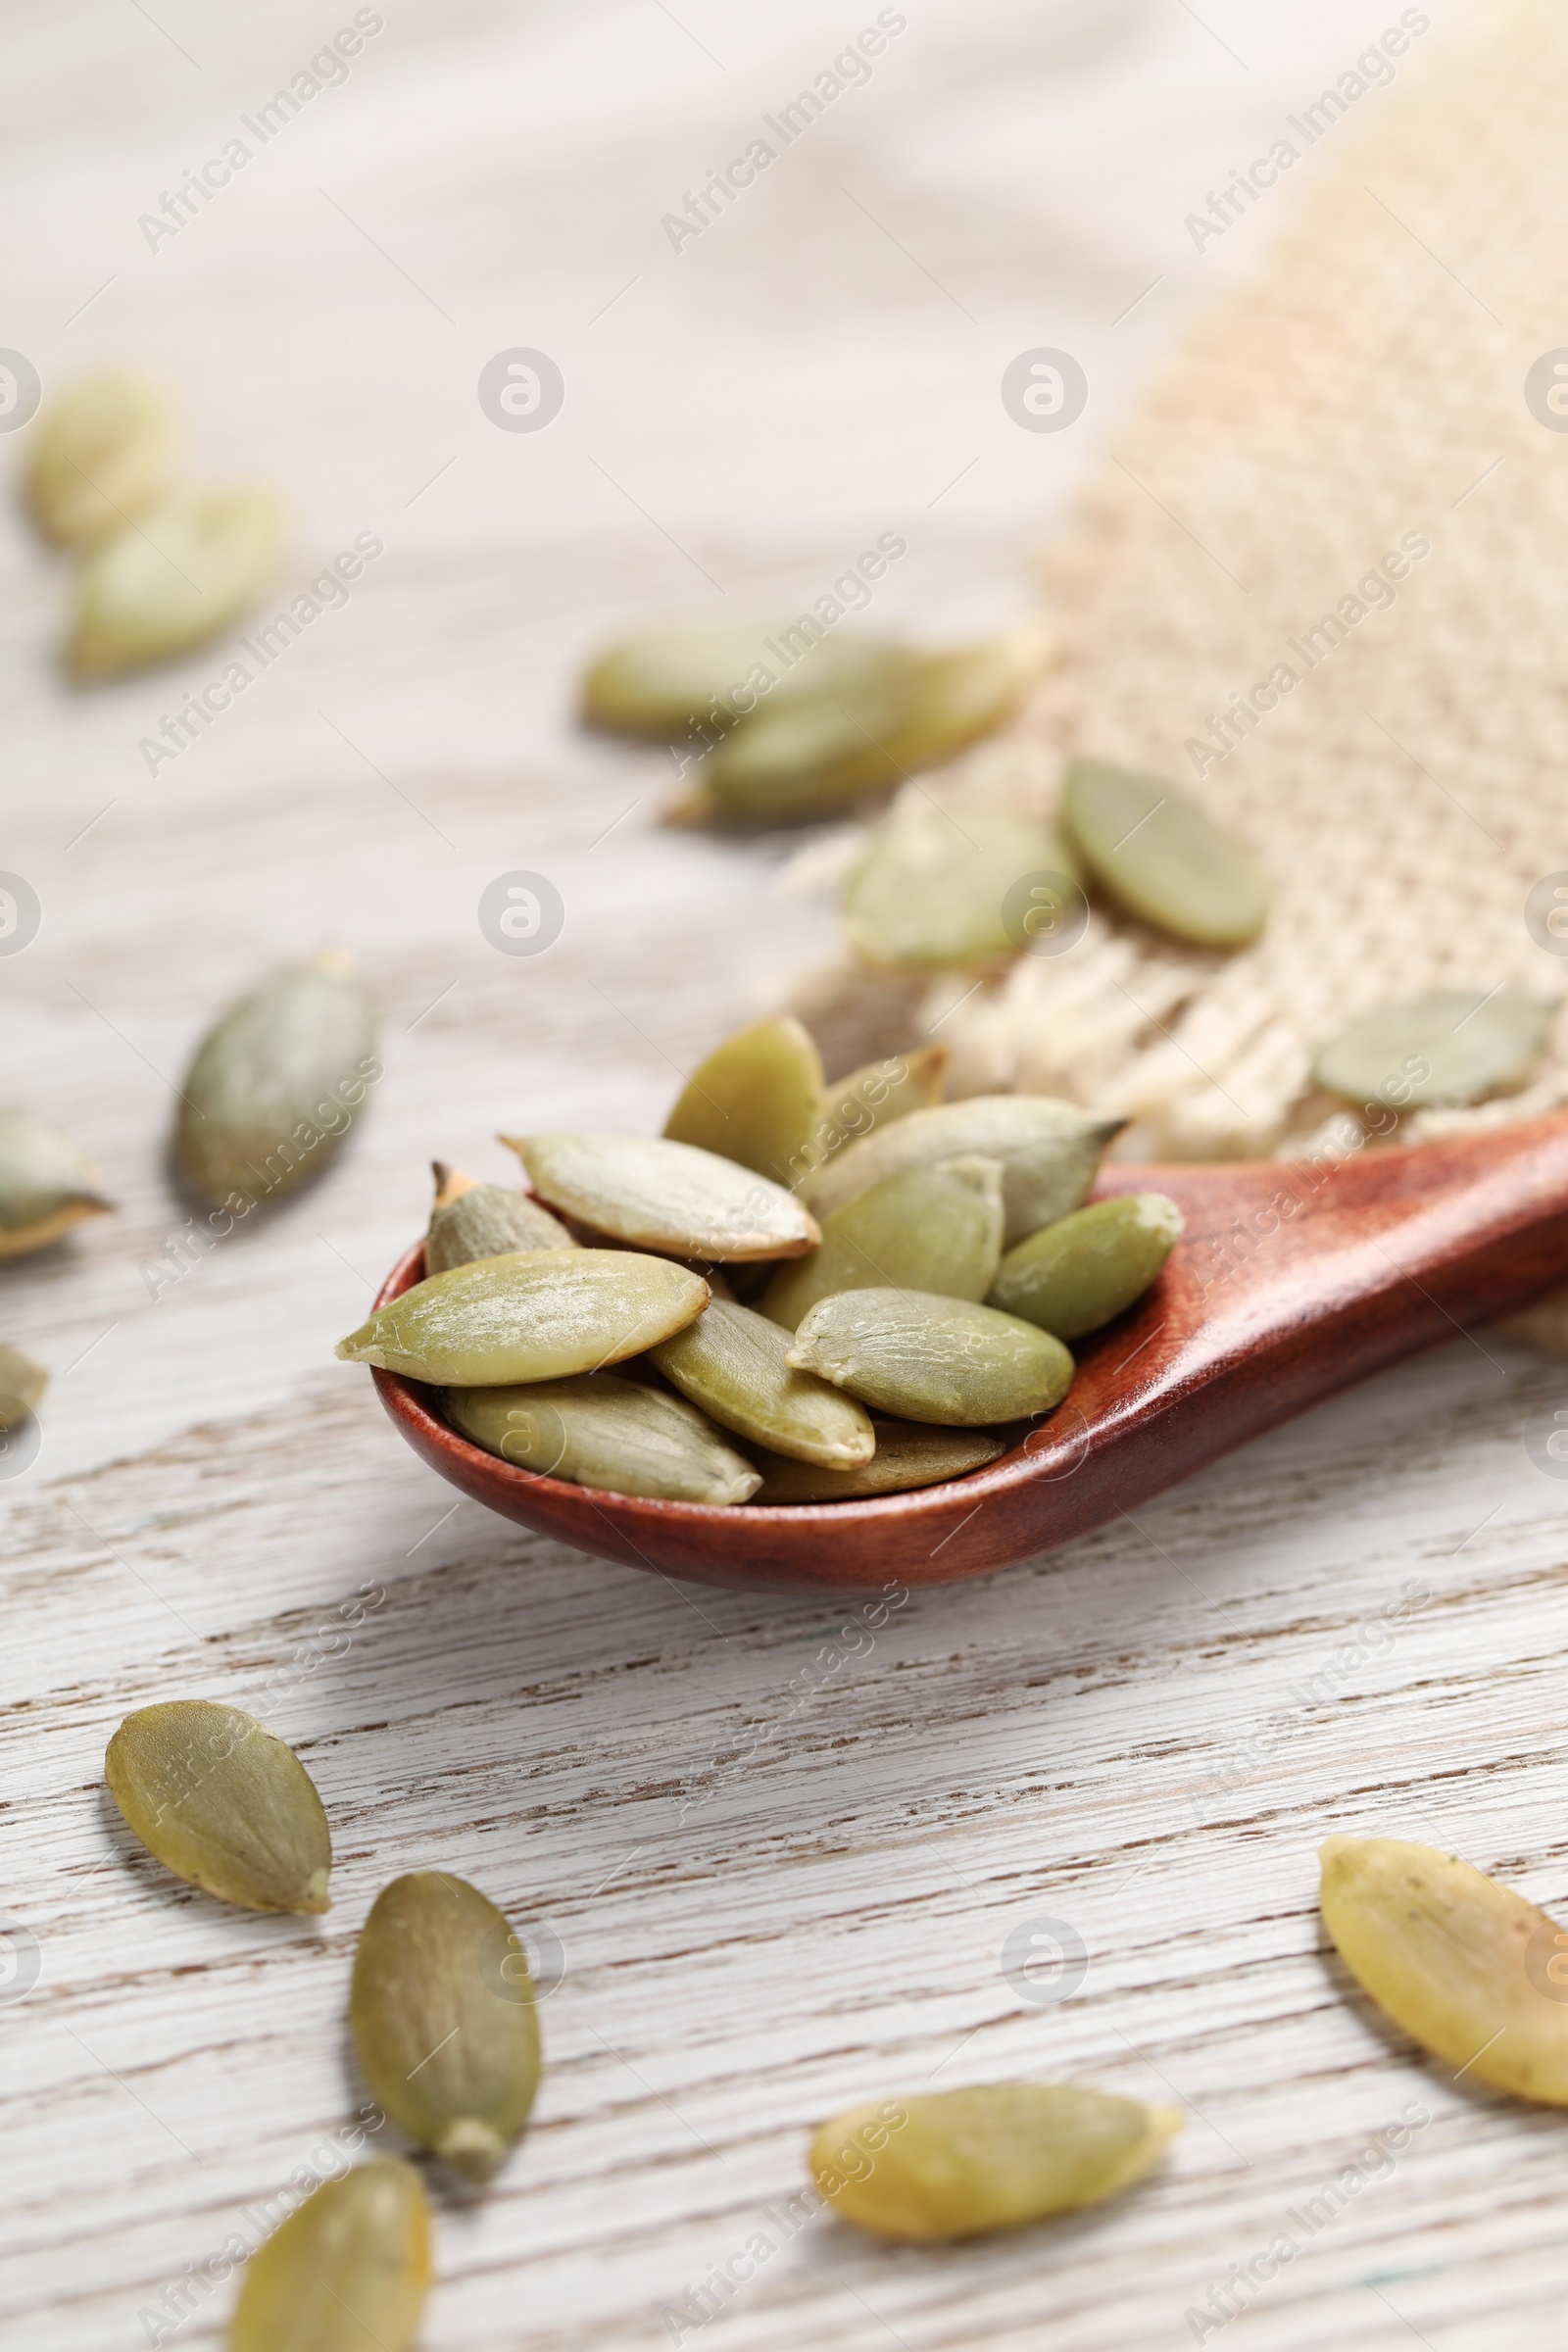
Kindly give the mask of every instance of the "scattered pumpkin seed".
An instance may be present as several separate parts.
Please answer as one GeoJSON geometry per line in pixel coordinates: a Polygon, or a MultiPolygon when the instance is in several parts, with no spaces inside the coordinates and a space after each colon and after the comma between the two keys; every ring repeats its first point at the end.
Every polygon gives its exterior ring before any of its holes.
{"type": "Polygon", "coordinates": [[[1006,1220],[1003,1246],[1009,1247],[1082,1204],[1105,1149],[1126,1121],[1100,1117],[1063,1101],[1032,1095],[981,1096],[911,1112],[847,1146],[808,1179],[802,1190],[817,1217],[828,1217],[876,1182],[909,1168],[973,1154],[1001,1160],[1006,1220]]]}
{"type": "Polygon", "coordinates": [[[791,659],[790,620],[738,623],[696,616],[631,637],[609,648],[593,662],[584,684],[584,716],[590,724],[662,742],[683,737],[694,724],[721,732],[747,722],[747,710],[731,699],[739,692],[756,708],[771,708],[873,676],[889,663],[905,660],[903,649],[863,637],[820,637],[791,659]]]}
{"type": "Polygon", "coordinates": [[[522,1251],[577,1248],[575,1237],[545,1208],[526,1195],[492,1184],[481,1184],[436,1161],[437,1193],[427,1231],[424,1262],[427,1277],[481,1258],[522,1251]]]}
{"type": "Polygon", "coordinates": [[[1200,806],[1167,782],[1099,760],[1078,758],[1068,768],[1063,787],[1062,821],[1067,837],[1101,886],[1127,913],[1180,940],[1214,948],[1240,948],[1257,937],[1267,917],[1269,891],[1266,876],[1250,850],[1218,827],[1200,806]]]}
{"type": "Polygon", "coordinates": [[[876,1409],[905,1419],[962,1427],[980,1427],[1035,1417],[1059,1403],[1072,1384],[1074,1361],[1061,1343],[1032,1324],[981,1304],[904,1290],[867,1288],[821,1299],[803,1319],[785,1360],[799,1369],[812,1371],[876,1409]]]}
{"type": "Polygon", "coordinates": [[[1321,1845],[1321,1911],[1330,1936],[1349,1969],[1379,2007],[1413,2038],[1465,2074],[1519,2096],[1568,2106],[1568,1932],[1523,1897],[1455,1856],[1404,1839],[1335,1837],[1321,1845]]]}
{"type": "Polygon", "coordinates": [[[522,2130],[538,2088],[541,2034],[525,1949],[502,1912],[473,1886],[441,1872],[402,1876],[380,1890],[359,1937],[351,1984],[350,2021],[362,2072],[376,2101],[415,2139],[476,2180],[490,2179],[522,2130]]]}
{"type": "Polygon", "coordinates": [[[115,369],[77,381],[51,403],[39,419],[25,479],[25,494],[33,519],[46,537],[61,545],[75,546],[117,532],[166,494],[172,478],[176,440],[173,410],[163,385],[136,374],[115,369]]]}
{"type": "Polygon", "coordinates": [[[1006,1253],[987,1303],[1032,1322],[1064,1342],[1098,1329],[1125,1309],[1152,1285],[1185,1228],[1182,1213],[1170,1197],[1156,1193],[1126,1196],[1086,1206],[1043,1229],[1006,1253]]]}
{"type": "Polygon", "coordinates": [[[911,2242],[966,2238],[1098,2203],[1142,2179],[1182,2125],[1181,2113],[1086,2088],[1004,2082],[851,2110],[822,2126],[811,2146],[811,2166],[818,2185],[844,2219],[879,2234],[911,2242]]]}
{"type": "Polygon", "coordinates": [[[242,1200],[251,1204],[294,1188],[322,1167],[347,1135],[381,1068],[375,1057],[375,1013],[370,998],[343,955],[331,951],[273,976],[231,1008],[204,1038],[184,1077],[175,1145],[183,1173],[198,1195],[217,1205],[242,1200]]]}
{"type": "Polygon", "coordinates": [[[828,1467],[855,1467],[872,1458],[876,1442],[869,1416],[837,1389],[785,1363],[788,1338],[776,1323],[743,1305],[714,1299],[700,1317],[680,1333],[650,1350],[653,1362],[682,1395],[723,1427],[778,1454],[828,1467]]]}
{"type": "Polygon", "coordinates": [[[581,1374],[637,1354],[696,1319],[711,1296],[706,1281],[665,1259],[620,1250],[552,1249],[486,1257],[427,1278],[378,1311],[337,1346],[336,1355],[444,1387],[474,1388],[540,1382],[581,1374]]]}
{"type": "Polygon", "coordinates": [[[246,609],[277,565],[283,537],[283,511],[271,492],[250,487],[222,487],[172,496],[88,553],[80,572],[69,663],[77,677],[91,680],[177,658],[220,634],[246,609]]]}
{"type": "Polygon", "coordinates": [[[777,1270],[760,1301],[760,1313],[792,1332],[819,1299],[854,1290],[899,1288],[976,1301],[985,1299],[997,1278],[1002,1252],[1004,1214],[1001,1162],[968,1155],[906,1170],[866,1189],[826,1219],[819,1249],[777,1270]]]}
{"type": "Polygon", "coordinates": [[[1411,1109],[1444,1104],[1469,1104],[1495,1093],[1515,1090],[1527,1080],[1545,1048],[1555,1009],[1511,992],[1445,992],[1365,1014],[1319,1051],[1311,1073],[1316,1084],[1351,1102],[1411,1109]]]}
{"type": "Polygon", "coordinates": [[[614,1375],[603,1373],[523,1386],[453,1390],[446,1397],[447,1417],[470,1441],[514,1466],[580,1486],[630,1495],[725,1507],[748,1501],[760,1483],[760,1473],[726,1444],[704,1415],[683,1399],[614,1375]]]}
{"type": "Polygon", "coordinates": [[[963,805],[950,810],[927,798],[913,808],[895,811],[876,831],[845,893],[842,915],[850,948],[862,962],[881,969],[982,965],[1016,952],[1004,918],[1004,901],[1021,877],[1048,871],[1078,881],[1077,859],[1049,825],[1028,815],[963,805]]]}
{"type": "Polygon", "coordinates": [[[113,1205],[98,1189],[96,1169],[73,1139],[46,1121],[24,1111],[0,1111],[0,1257],[24,1254],[49,1247],[80,1219],[109,1212],[113,1205]]]}
{"type": "Polygon", "coordinates": [[[704,802],[709,812],[749,823],[775,823],[828,815],[921,769],[945,761],[1006,718],[1041,666],[1046,649],[1037,631],[1028,631],[947,654],[906,655],[882,673],[830,686],[815,695],[771,708],[765,704],[707,755],[701,771],[704,802]]]}
{"type": "Polygon", "coordinates": [[[870,1461],[850,1469],[828,1469],[759,1450],[757,1458],[763,1480],[754,1498],[759,1505],[781,1505],[849,1500],[922,1488],[962,1477],[1000,1457],[1007,1448],[1004,1441],[985,1433],[934,1428],[880,1419],[873,1423],[876,1450],[870,1461]]]}
{"type": "Polygon", "coordinates": [[[821,1061],[814,1042],[800,1021],[787,1016],[759,1023],[726,1039],[694,1072],[665,1123],[665,1138],[720,1156],[787,1185],[793,1181],[793,1166],[818,1116],[823,1085],[821,1061]]]}
{"type": "Polygon", "coordinates": [[[516,1152],[541,1198],[594,1230],[639,1247],[721,1262],[799,1255],[821,1239],[815,1221],[784,1188],[734,1161],[680,1142],[619,1135],[558,1133],[501,1139],[516,1152]]]}
{"type": "Polygon", "coordinates": [[[8,1431],[32,1412],[42,1397],[48,1383],[48,1373],[23,1351],[0,1344],[0,1431],[8,1431]]]}
{"type": "Polygon", "coordinates": [[[383,2157],[323,2182],[280,2226],[246,2264],[228,2340],[231,2352],[363,2352],[373,2343],[386,2352],[410,2352],[431,2279],[428,2215],[420,2178],[411,2164],[383,2157]]]}
{"type": "Polygon", "coordinates": [[[105,1765],[107,1784],[128,1826],[150,1852],[176,1876],[226,1902],[262,1912],[320,1913],[329,1909],[330,1836],[316,1785],[291,1749],[250,1714],[215,1701],[162,1702],[127,1715],[109,1743],[105,1765]]]}

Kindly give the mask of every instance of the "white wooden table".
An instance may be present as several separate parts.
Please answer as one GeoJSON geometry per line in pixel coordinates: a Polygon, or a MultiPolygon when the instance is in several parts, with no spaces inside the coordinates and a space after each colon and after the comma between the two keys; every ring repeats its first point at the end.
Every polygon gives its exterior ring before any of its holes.
{"type": "Polygon", "coordinates": [[[1293,29],[1263,1],[909,0],[906,28],[726,214],[675,253],[660,223],[877,13],[712,0],[382,1],[383,28],[175,235],[150,242],[137,222],[353,19],[287,0],[65,0],[4,14],[5,343],[54,382],[105,356],[151,360],[186,387],[197,465],[277,478],[297,507],[289,594],[362,531],[386,552],[201,741],[150,777],[136,746],[221,657],[83,696],[57,679],[67,576],[10,513],[0,522],[6,867],[39,892],[41,935],[0,969],[6,1093],[83,1137],[122,1206],[64,1250],[5,1271],[3,1329],[53,1369],[38,1460],[4,1488],[4,1903],[12,1921],[0,2022],[0,2343],[29,2352],[219,2343],[230,2297],[178,2288],[303,2167],[325,2168],[364,2100],[343,2034],[353,1936],[380,1884],[420,1865],[469,1875],[520,1921],[546,1970],[548,2076],[527,2140],[483,2198],[439,2197],[429,2352],[660,2345],[1135,2348],[1568,2344],[1560,2122],[1457,2085],[1383,2031],[1320,1947],[1313,1846],[1330,1830],[1394,1830],[1453,1845],[1548,1903],[1568,1900],[1560,1726],[1565,1493],[1527,1457],[1523,1426],[1566,1382],[1483,1336],[1335,1401],[1070,1552],[886,1614],[687,1589],[577,1557],[462,1504],[407,1452],[332,1345],[423,1219],[432,1152],[500,1177],[499,1125],[655,1124],[692,1058],[831,948],[831,910],[770,890],[785,849],[661,832],[662,762],[573,733],[571,684],[587,648],[626,619],[696,603],[796,608],[888,528],[910,547],[871,615],[934,635],[1016,612],[1031,558],[1151,358],[1234,253],[1193,254],[1184,215],[1395,12],[1342,0],[1293,29]],[[1161,2175],[1113,2209],[956,2252],[886,2250],[819,2215],[783,2243],[809,2126],[852,2100],[1023,2073],[1180,2102],[1189,2122],[1161,2175]],[[331,1176],[153,1296],[141,1272],[185,1219],[164,1160],[175,1079],[212,1013],[267,970],[330,939],[354,950],[384,1006],[387,1079],[331,1176]],[[233,1914],[173,1884],[130,1842],[101,1787],[104,1742],[127,1709],[177,1692],[250,1705],[302,1751],[334,1821],[336,1907],[318,1924],[233,1914]],[[1071,433],[1020,433],[997,398],[1005,362],[1041,343],[1079,353],[1094,398],[1071,433]],[[549,873],[568,910],[560,945],[533,961],[496,955],[474,920],[485,883],[514,867],[549,873]],[[499,432],[477,404],[480,368],[518,345],[557,360],[567,404],[545,432],[499,432]],[[1226,2329],[1187,2316],[1283,2231],[1301,2248],[1226,2329]],[[1351,2177],[1369,2134],[1429,2119],[1351,2177]],[[348,1646],[316,1631],[369,1592],[348,1646]],[[1080,1941],[1083,1969],[1020,1966],[1080,1941]]]}

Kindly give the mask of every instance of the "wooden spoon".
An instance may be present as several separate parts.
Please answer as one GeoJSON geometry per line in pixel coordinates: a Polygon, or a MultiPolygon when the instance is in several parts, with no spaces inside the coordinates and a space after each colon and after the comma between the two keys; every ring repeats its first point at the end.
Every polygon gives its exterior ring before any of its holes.
{"type": "MultiPolygon", "coordinates": [[[[465,1493],[513,1520],[613,1561],[734,1589],[848,1591],[955,1582],[1050,1550],[1104,1523],[1249,1438],[1395,1360],[1518,1307],[1568,1277],[1568,1113],[1408,1149],[1368,1149],[1344,1161],[1112,1167],[1102,1172],[1096,1197],[1160,1189],[1180,1203],[1188,1228],[1157,1283],[1129,1312],[1077,1347],[1078,1373],[1067,1400],[988,1469],[941,1486],[861,1501],[808,1506],[721,1508],[625,1497],[532,1475],[477,1449],[437,1416],[435,1392],[379,1369],[373,1374],[386,1409],[415,1450],[465,1493]]],[[[400,1260],[375,1303],[386,1304],[422,1277],[422,1244],[400,1260]]]]}

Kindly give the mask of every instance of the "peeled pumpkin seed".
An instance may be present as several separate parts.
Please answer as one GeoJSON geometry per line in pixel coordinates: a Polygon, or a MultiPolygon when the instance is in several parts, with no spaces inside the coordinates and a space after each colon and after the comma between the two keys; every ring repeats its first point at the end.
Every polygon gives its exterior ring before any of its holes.
{"type": "Polygon", "coordinates": [[[533,1986],[523,1946],[504,1915],[472,1885],[440,1872],[403,1875],[380,1890],[356,1946],[349,2015],[361,2070],[374,2098],[411,2137],[478,2180],[491,2178],[523,2128],[540,2082],[540,2035],[533,1986]]]}
{"type": "Polygon", "coordinates": [[[908,654],[885,672],[770,709],[766,703],[706,757],[701,770],[703,795],[712,814],[753,823],[791,821],[832,813],[865,795],[952,758],[1007,716],[1042,664],[1046,649],[1037,631],[1027,631],[946,654],[908,654]]]}
{"type": "Polygon", "coordinates": [[[824,1079],[819,1054],[810,1035],[797,1019],[787,1016],[758,1023],[728,1038],[697,1067],[665,1123],[664,1138],[724,1157],[786,1185],[793,1181],[793,1166],[818,1116],[824,1079]]]}
{"type": "Polygon", "coordinates": [[[966,2238],[1101,2202],[1143,2178],[1183,2124],[1179,2112],[1086,2088],[1009,2082],[959,2089],[849,2110],[821,2127],[811,2146],[811,2167],[818,2186],[844,2220],[879,2234],[910,2242],[966,2238]]]}
{"type": "Polygon", "coordinates": [[[823,1299],[810,1309],[798,1329],[785,1360],[840,1386],[871,1408],[909,1420],[960,1427],[981,1427],[1031,1418],[1061,1402],[1073,1379],[1073,1358],[1057,1340],[1030,1323],[984,1305],[905,1290],[865,1289],[823,1299]]]}
{"type": "Polygon", "coordinates": [[[417,1283],[337,1345],[336,1356],[446,1387],[475,1388],[538,1382],[583,1374],[641,1352],[696,1318],[710,1300],[710,1285],[681,1266],[629,1251],[579,1249],[524,1251],[471,1261],[417,1283]]]}
{"type": "Polygon", "coordinates": [[[933,1428],[879,1419],[873,1425],[877,1450],[868,1462],[851,1469],[827,1469],[772,1453],[757,1452],[762,1482],[754,1498],[759,1505],[781,1505],[849,1500],[922,1488],[959,1478],[999,1458],[1007,1448],[1004,1441],[983,1433],[933,1428]]]}
{"type": "Polygon", "coordinates": [[[893,1121],[916,1109],[933,1106],[941,1102],[945,1075],[951,1055],[948,1047],[937,1044],[864,1064],[826,1087],[816,1133],[821,1136],[824,1125],[833,1131],[825,1147],[829,1153],[867,1131],[871,1125],[893,1121]]]}
{"type": "Polygon", "coordinates": [[[773,1322],[742,1305],[715,1299],[692,1325],[649,1351],[653,1361],[685,1397],[723,1427],[776,1453],[826,1467],[855,1467],[870,1460],[877,1445],[868,1415],[834,1387],[786,1364],[787,1337],[773,1322]]]}
{"type": "Polygon", "coordinates": [[[291,1189],[318,1171],[342,1143],[382,1068],[375,1057],[376,1024],[373,1004],[343,955],[331,951],[273,976],[231,1008],[204,1038],[183,1079],[175,1148],[183,1174],[200,1197],[217,1205],[238,1198],[252,1203],[291,1189]]]}
{"type": "Polygon", "coordinates": [[[819,1299],[854,1290],[895,1287],[977,1301],[984,1300],[998,1277],[1004,1218],[1000,1161],[966,1156],[908,1169],[870,1187],[825,1220],[820,1248],[775,1272],[760,1302],[760,1313],[792,1332],[819,1299]]]}
{"type": "Polygon", "coordinates": [[[1544,1053],[1555,1009],[1505,991],[1443,993],[1381,1008],[1360,1018],[1319,1051],[1311,1073],[1316,1084],[1352,1102],[1413,1109],[1442,1104],[1469,1104],[1496,1093],[1514,1090],[1526,1081],[1544,1053]]]}
{"type": "Polygon", "coordinates": [[[427,1277],[481,1258],[521,1251],[577,1248],[575,1238],[549,1211],[523,1194],[491,1184],[481,1184],[436,1161],[437,1193],[427,1231],[424,1259],[427,1277]]]}
{"type": "Polygon", "coordinates": [[[271,492],[252,487],[229,486],[176,495],[152,508],[88,554],[79,575],[69,664],[80,679],[108,676],[176,658],[219,635],[246,609],[277,566],[283,540],[283,509],[271,492]]]}
{"type": "Polygon", "coordinates": [[[23,1111],[0,1111],[0,1259],[48,1248],[80,1219],[109,1212],[113,1205],[98,1188],[96,1169],[73,1139],[43,1119],[23,1111]]]}
{"type": "Polygon", "coordinates": [[[960,805],[950,811],[927,798],[911,808],[897,810],[879,827],[846,890],[841,913],[850,949],[864,963],[885,970],[983,964],[1015,952],[1022,943],[1006,929],[1004,905],[1014,885],[1030,874],[1049,872],[1079,880],[1077,860],[1048,824],[1024,814],[960,805]]]}
{"type": "Polygon", "coordinates": [[[109,1743],[105,1765],[108,1787],[128,1826],[150,1852],[176,1876],[226,1902],[262,1912],[322,1913],[329,1908],[330,1837],[325,1815],[312,1779],[291,1749],[250,1714],[215,1701],[171,1701],[138,1710],[126,1717],[109,1743]]]}
{"type": "Polygon", "coordinates": [[[454,1390],[445,1397],[447,1416],[466,1438],[514,1466],[577,1485],[628,1495],[727,1507],[750,1500],[760,1475],[726,1444],[705,1416],[684,1400],[611,1373],[519,1386],[454,1390]]]}
{"type": "Polygon", "coordinates": [[[1120,1313],[1152,1285],[1185,1228],[1182,1213],[1173,1200],[1163,1194],[1141,1194],[1105,1200],[1078,1210],[1036,1233],[1007,1252],[987,1301],[991,1305],[1034,1323],[1065,1342],[1095,1330],[1120,1313]]]}
{"type": "Polygon", "coordinates": [[[34,1410],[48,1385],[48,1373],[23,1351],[0,1344],[0,1431],[9,1431],[34,1410]]]}
{"type": "Polygon", "coordinates": [[[230,2352],[354,2352],[379,2345],[382,2352],[410,2352],[431,2279],[428,2215],[420,2177],[411,2165],[396,2159],[376,2159],[318,2186],[246,2263],[228,2340],[230,2352]]]}
{"type": "Polygon", "coordinates": [[[1064,783],[1061,815],[1064,832],[1095,879],[1127,913],[1178,939],[1211,948],[1236,948],[1251,942],[1262,929],[1268,910],[1269,885],[1251,851],[1218,827],[1202,808],[1169,783],[1100,760],[1080,759],[1070,763],[1064,783]]]}
{"type": "Polygon", "coordinates": [[[759,708],[773,707],[873,674],[903,652],[875,639],[819,636],[802,652],[791,647],[796,625],[789,620],[736,623],[694,616],[628,638],[607,649],[592,664],[584,683],[583,712],[589,724],[660,741],[680,739],[695,724],[723,731],[746,720],[746,711],[731,698],[737,688],[759,708]]]}
{"type": "Polygon", "coordinates": [[[1525,1898],[1456,1857],[1409,1840],[1335,1837],[1321,1845],[1321,1912],[1330,1936],[1362,1987],[1397,2026],[1463,2074],[1524,2098],[1568,2106],[1568,1932],[1525,1898]]]}
{"type": "Polygon", "coordinates": [[[779,1185],[734,1161],[680,1142],[620,1135],[559,1133],[501,1139],[516,1152],[542,1199],[599,1232],[636,1246],[690,1258],[725,1262],[800,1255],[821,1238],[812,1216],[779,1185]]]}
{"type": "Polygon", "coordinates": [[[1009,1247],[1082,1204],[1106,1147],[1126,1121],[1100,1117],[1054,1098],[1026,1095],[983,1096],[913,1111],[845,1147],[804,1184],[803,1193],[818,1218],[828,1217],[873,1184],[910,1168],[969,1155],[999,1159],[1004,1166],[1004,1247],[1009,1247]]]}
{"type": "Polygon", "coordinates": [[[46,538],[70,547],[98,539],[121,528],[166,494],[172,477],[176,444],[175,419],[169,396],[160,384],[136,374],[116,369],[79,380],[51,403],[39,419],[25,479],[25,495],[33,519],[46,538]]]}

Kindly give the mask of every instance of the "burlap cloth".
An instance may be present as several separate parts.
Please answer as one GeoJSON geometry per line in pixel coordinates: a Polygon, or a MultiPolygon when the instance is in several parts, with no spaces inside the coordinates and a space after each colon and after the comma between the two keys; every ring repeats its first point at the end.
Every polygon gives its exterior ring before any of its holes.
{"type": "MultiPolygon", "coordinates": [[[[1114,439],[1073,537],[1047,557],[1048,586],[1064,657],[1008,733],[918,788],[1051,810],[1065,754],[1083,749],[1168,775],[1262,853],[1277,893],[1259,943],[1231,956],[1190,952],[1098,912],[1080,945],[1056,959],[1026,955],[959,1003],[974,976],[919,984],[821,974],[795,999],[838,1059],[899,1046],[933,1023],[954,1052],[951,1091],[1043,1090],[1130,1115],[1127,1155],[1195,1158],[1292,1152],[1315,1137],[1335,1106],[1310,1091],[1313,1051],[1362,1010],[1433,990],[1512,988],[1559,1002],[1568,962],[1530,934],[1525,905],[1534,885],[1568,865],[1568,435],[1538,421],[1525,397],[1531,367],[1568,339],[1568,11],[1559,0],[1480,0],[1457,25],[1444,13],[1398,74],[1326,132],[1297,184],[1276,190],[1277,231],[1259,209],[1229,233],[1252,239],[1259,267],[1215,299],[1114,439]],[[1209,723],[1274,672],[1278,706],[1216,735],[1209,723]],[[1381,605],[1357,583],[1414,542],[1431,543],[1381,605]]],[[[1558,1017],[1547,1056],[1526,1093],[1404,1122],[1403,1139],[1542,1112],[1568,1100],[1568,1018],[1558,1017]]]]}

